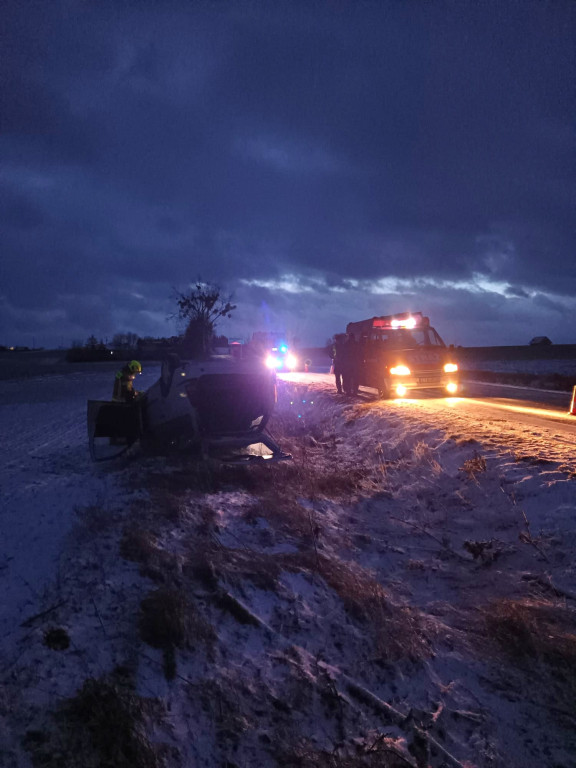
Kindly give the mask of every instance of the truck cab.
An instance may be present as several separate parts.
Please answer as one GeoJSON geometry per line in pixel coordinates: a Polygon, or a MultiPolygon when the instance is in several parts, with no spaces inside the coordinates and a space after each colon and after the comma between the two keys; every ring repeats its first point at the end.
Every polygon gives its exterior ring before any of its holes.
{"type": "Polygon", "coordinates": [[[376,317],[347,324],[347,334],[354,338],[358,346],[358,385],[377,389],[381,397],[403,397],[411,390],[433,390],[454,396],[460,389],[457,364],[452,347],[447,347],[438,333],[430,324],[429,319],[420,312],[398,314],[376,317]]]}

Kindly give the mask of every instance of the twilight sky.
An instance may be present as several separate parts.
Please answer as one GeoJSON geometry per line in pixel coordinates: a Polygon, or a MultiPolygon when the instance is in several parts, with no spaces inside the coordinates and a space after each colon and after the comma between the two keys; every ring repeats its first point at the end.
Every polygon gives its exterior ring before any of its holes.
{"type": "Polygon", "coordinates": [[[233,319],[219,324],[217,331],[240,337],[265,328],[298,336],[304,344],[322,344],[349,321],[396,311],[423,310],[448,343],[467,345],[525,344],[535,335],[547,335],[556,343],[576,343],[576,3],[572,0],[376,0],[202,2],[195,0],[4,0],[0,28],[0,344],[57,345],[129,331],[152,336],[175,334],[173,293],[200,278],[218,283],[238,306],[233,319]]]}

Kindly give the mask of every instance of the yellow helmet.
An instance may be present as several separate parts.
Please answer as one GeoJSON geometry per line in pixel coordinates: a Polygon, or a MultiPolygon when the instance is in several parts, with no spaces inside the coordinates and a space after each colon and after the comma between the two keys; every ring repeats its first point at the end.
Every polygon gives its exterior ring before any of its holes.
{"type": "Polygon", "coordinates": [[[129,370],[134,374],[142,372],[142,368],[141,364],[137,361],[136,360],[132,360],[128,365],[129,370]]]}

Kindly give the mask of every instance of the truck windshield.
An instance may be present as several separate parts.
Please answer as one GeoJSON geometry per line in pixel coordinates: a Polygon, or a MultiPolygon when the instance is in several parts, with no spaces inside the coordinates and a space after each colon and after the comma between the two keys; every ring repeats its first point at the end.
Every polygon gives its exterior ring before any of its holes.
{"type": "Polygon", "coordinates": [[[385,331],[379,336],[379,340],[385,343],[390,349],[411,349],[424,346],[434,346],[443,347],[445,346],[442,340],[433,328],[429,327],[409,330],[403,329],[385,331]]]}

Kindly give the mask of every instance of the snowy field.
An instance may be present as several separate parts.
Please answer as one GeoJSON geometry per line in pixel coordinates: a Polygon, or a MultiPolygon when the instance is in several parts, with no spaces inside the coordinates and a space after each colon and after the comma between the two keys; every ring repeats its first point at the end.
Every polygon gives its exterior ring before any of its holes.
{"type": "MultiPolygon", "coordinates": [[[[138,454],[107,467],[90,463],[85,423],[86,399],[109,399],[112,372],[98,371],[0,382],[0,480],[1,502],[0,584],[3,596],[0,620],[0,765],[12,768],[145,768],[358,767],[576,768],[576,459],[573,444],[552,428],[515,423],[503,412],[497,417],[470,416],[434,402],[385,402],[337,397],[329,384],[280,382],[278,408],[270,430],[294,460],[264,467],[234,469],[199,464],[190,459],[138,454]]],[[[157,378],[158,367],[149,367],[137,383],[143,390],[157,378]]]]}
{"type": "Polygon", "coordinates": [[[461,370],[478,370],[509,373],[526,373],[543,376],[554,374],[566,376],[576,377],[576,360],[565,359],[541,360],[506,360],[463,360],[460,365],[461,370]]]}

